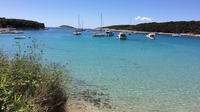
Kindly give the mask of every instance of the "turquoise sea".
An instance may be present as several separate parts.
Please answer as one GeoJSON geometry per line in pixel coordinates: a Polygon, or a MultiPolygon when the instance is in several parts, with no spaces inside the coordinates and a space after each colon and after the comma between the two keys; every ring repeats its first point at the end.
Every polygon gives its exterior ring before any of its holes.
{"type": "MultiPolygon", "coordinates": [[[[93,30],[87,30],[80,36],[74,36],[71,29],[66,29],[50,28],[49,30],[29,31],[25,31],[23,35],[36,39],[40,45],[45,44],[45,46],[43,46],[44,58],[50,61],[66,64],[71,77],[75,80],[79,80],[79,87],[90,89],[99,89],[107,94],[108,94],[111,104],[116,106],[126,112],[200,112],[200,38],[184,37],[173,37],[165,35],[157,35],[154,41],[147,39],[144,34],[134,34],[130,36],[124,42],[116,39],[118,32],[115,32],[115,37],[105,38],[96,38],[92,37],[93,30]]],[[[22,47],[24,47],[31,42],[31,39],[19,40],[13,38],[17,35],[0,34],[0,48],[7,52],[8,54],[12,54],[17,50],[15,45],[16,41],[20,42],[22,47]]]]}

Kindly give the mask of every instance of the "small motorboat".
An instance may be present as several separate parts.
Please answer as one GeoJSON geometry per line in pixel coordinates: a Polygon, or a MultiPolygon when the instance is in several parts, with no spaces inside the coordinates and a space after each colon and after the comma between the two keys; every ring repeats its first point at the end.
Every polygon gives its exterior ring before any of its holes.
{"type": "Polygon", "coordinates": [[[25,32],[21,31],[14,30],[9,32],[12,34],[23,34],[25,32]]]}
{"type": "Polygon", "coordinates": [[[151,40],[155,40],[155,33],[150,33],[147,35],[145,36],[147,37],[151,40]]]}
{"type": "Polygon", "coordinates": [[[76,29],[73,33],[73,35],[81,35],[82,34],[81,31],[80,31],[76,29]]]}
{"type": "Polygon", "coordinates": [[[176,33],[177,34],[172,34],[173,37],[181,37],[181,35],[176,33]]]}
{"type": "Polygon", "coordinates": [[[73,32],[73,35],[81,35],[81,32],[73,32]]]}
{"type": "Polygon", "coordinates": [[[105,33],[106,36],[109,37],[115,36],[113,35],[115,34],[111,31],[110,30],[106,30],[105,33]]]}
{"type": "Polygon", "coordinates": [[[118,36],[118,39],[121,40],[126,40],[127,38],[126,34],[122,32],[120,32],[118,36]]]}
{"type": "Polygon", "coordinates": [[[27,37],[23,36],[18,36],[14,37],[14,39],[25,39],[27,37]]]}
{"type": "Polygon", "coordinates": [[[105,33],[97,33],[95,32],[93,36],[94,37],[105,37],[105,33]]]}

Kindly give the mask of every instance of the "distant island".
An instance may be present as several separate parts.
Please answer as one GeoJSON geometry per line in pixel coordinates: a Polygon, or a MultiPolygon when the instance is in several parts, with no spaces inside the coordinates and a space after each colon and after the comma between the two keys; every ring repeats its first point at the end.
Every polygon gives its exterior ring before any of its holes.
{"type": "Polygon", "coordinates": [[[59,28],[74,28],[74,27],[67,25],[63,25],[59,26],[59,28]]]}
{"type": "Polygon", "coordinates": [[[200,34],[200,21],[175,21],[177,22],[172,21],[170,22],[166,22],[158,23],[154,22],[150,23],[144,23],[136,25],[116,25],[104,27],[102,28],[105,28],[119,30],[125,30],[140,31],[151,32],[155,32],[172,33],[185,33],[196,34],[200,34]]]}
{"type": "Polygon", "coordinates": [[[36,21],[27,20],[19,19],[12,19],[4,18],[0,18],[0,28],[9,28],[24,29],[44,29],[45,27],[44,23],[40,23],[36,21]]]}

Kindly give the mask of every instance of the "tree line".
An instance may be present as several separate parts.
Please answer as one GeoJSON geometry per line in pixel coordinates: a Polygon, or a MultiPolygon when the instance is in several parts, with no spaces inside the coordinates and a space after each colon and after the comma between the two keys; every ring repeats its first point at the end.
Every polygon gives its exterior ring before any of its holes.
{"type": "Polygon", "coordinates": [[[8,27],[20,29],[44,29],[45,27],[44,23],[40,23],[35,21],[28,20],[18,19],[14,19],[0,18],[0,28],[8,28],[8,27]]]}
{"type": "Polygon", "coordinates": [[[105,27],[103,28],[107,28],[121,30],[126,30],[141,31],[156,32],[173,33],[187,33],[200,34],[200,21],[178,21],[176,22],[172,21],[170,22],[166,22],[158,23],[154,22],[150,23],[144,23],[136,25],[116,25],[105,27]]]}

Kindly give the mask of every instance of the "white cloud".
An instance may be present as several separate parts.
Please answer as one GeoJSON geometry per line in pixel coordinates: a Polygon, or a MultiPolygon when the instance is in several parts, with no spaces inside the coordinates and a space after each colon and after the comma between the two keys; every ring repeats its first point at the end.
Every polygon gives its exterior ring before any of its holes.
{"type": "Polygon", "coordinates": [[[138,16],[134,19],[136,20],[143,21],[152,21],[152,19],[147,17],[144,17],[138,16]]]}

